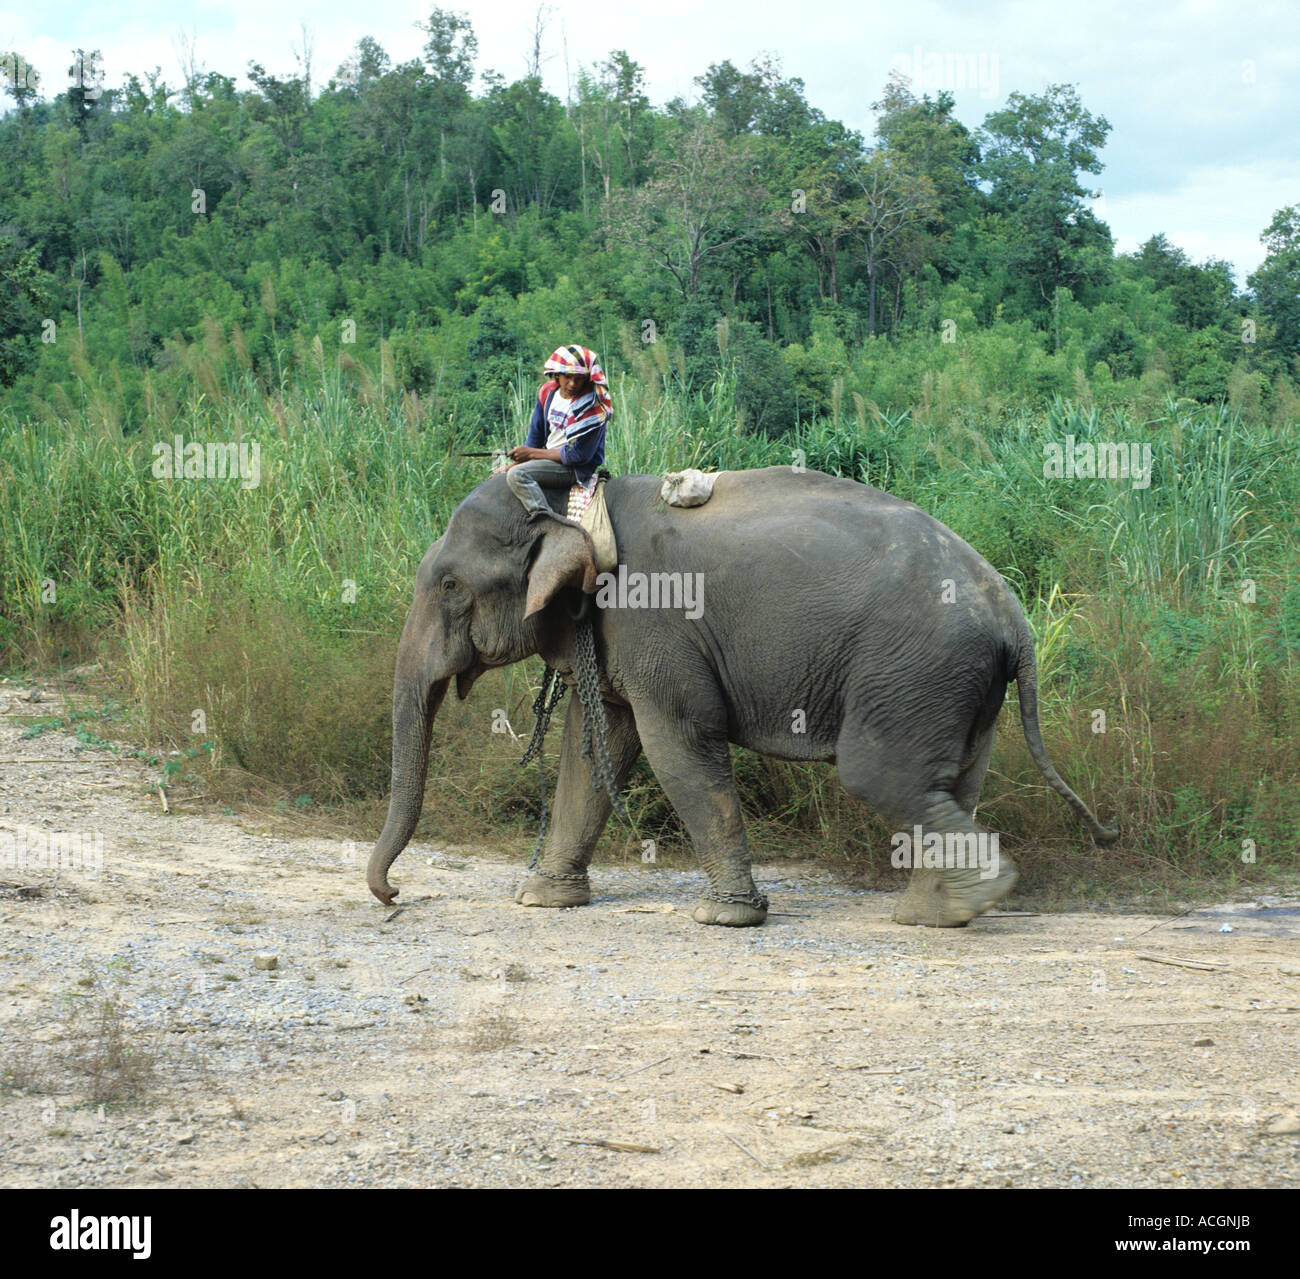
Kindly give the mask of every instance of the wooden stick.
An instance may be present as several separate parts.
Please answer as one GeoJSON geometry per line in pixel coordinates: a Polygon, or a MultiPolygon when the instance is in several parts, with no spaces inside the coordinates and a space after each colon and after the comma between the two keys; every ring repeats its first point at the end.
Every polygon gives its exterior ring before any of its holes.
{"type": "Polygon", "coordinates": [[[658,1060],[611,1077],[610,1082],[616,1081],[672,1060],[672,1053],[658,1060]]]}
{"type": "Polygon", "coordinates": [[[859,1066],[842,1066],[838,1068],[858,1071],[865,1075],[890,1075],[923,1069],[921,1065],[892,1068],[869,1069],[859,1066]]]}
{"type": "Polygon", "coordinates": [[[563,1138],[569,1144],[578,1144],[599,1147],[621,1152],[654,1154],[660,1152],[660,1147],[608,1139],[595,1139],[563,1138]]]}
{"type": "Polygon", "coordinates": [[[1162,956],[1146,952],[1136,952],[1134,958],[1141,960],[1201,971],[1214,972],[1225,971],[1226,965],[1217,961],[1209,962],[1162,956]]]}
{"type": "Polygon", "coordinates": [[[728,1133],[723,1132],[723,1136],[734,1144],[739,1149],[766,1171],[771,1171],[770,1167],[757,1155],[746,1147],[738,1140],[728,1133]]]}

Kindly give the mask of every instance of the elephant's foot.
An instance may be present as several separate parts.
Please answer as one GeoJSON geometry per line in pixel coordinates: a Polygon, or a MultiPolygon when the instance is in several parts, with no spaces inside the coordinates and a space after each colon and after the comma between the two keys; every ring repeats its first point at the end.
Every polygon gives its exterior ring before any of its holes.
{"type": "Polygon", "coordinates": [[[529,877],[516,894],[515,900],[519,905],[558,908],[566,908],[584,905],[590,902],[590,886],[585,874],[556,878],[541,871],[529,877]]]}
{"type": "Polygon", "coordinates": [[[767,918],[768,900],[755,890],[748,894],[711,894],[698,904],[693,914],[694,920],[698,923],[737,927],[758,926],[767,918]]]}
{"type": "Polygon", "coordinates": [[[960,927],[987,910],[1011,891],[1017,881],[1018,873],[1008,857],[1002,856],[999,862],[998,874],[986,879],[980,878],[978,870],[918,870],[913,873],[908,888],[894,909],[893,921],[901,924],[934,927],[960,927]]]}

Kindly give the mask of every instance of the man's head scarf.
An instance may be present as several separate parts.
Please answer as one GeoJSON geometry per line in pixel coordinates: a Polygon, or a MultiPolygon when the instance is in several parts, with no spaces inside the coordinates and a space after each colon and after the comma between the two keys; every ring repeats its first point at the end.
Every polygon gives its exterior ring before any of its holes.
{"type": "Polygon", "coordinates": [[[543,366],[546,373],[585,374],[590,378],[591,388],[607,413],[612,413],[612,401],[606,377],[594,352],[587,348],[577,345],[569,345],[555,350],[543,366]]]}

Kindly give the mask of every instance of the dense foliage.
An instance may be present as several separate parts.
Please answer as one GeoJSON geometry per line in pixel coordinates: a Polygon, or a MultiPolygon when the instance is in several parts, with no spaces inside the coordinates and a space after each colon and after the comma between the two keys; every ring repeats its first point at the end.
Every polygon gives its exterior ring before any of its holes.
{"type": "Polygon", "coordinates": [[[955,118],[949,92],[917,97],[899,75],[882,88],[872,140],[824,116],[773,60],[712,65],[698,77],[700,104],[650,104],[640,66],[623,50],[579,71],[570,102],[558,101],[535,74],[511,83],[489,70],[475,83],[476,37],[464,16],[433,9],[421,57],[399,64],[367,37],[322,90],[306,65],[287,78],[250,62],[246,92],[225,74],[196,72],[177,90],[154,73],[113,88],[93,86],[97,55],[77,51],[80,82],[48,102],[31,87],[20,53],[5,56],[12,110],[0,123],[0,267],[6,296],[0,327],[0,383],[17,413],[55,418],[75,408],[128,433],[170,419],[196,390],[213,399],[249,370],[268,394],[281,394],[297,363],[342,361],[349,380],[417,393],[424,412],[477,425],[499,417],[507,394],[559,340],[583,340],[620,369],[637,347],[669,343],[668,371],[689,391],[709,386],[722,363],[735,365],[741,416],[750,428],[778,434],[856,393],[890,411],[924,403],[945,375],[974,409],[1048,403],[1056,393],[1156,406],[1168,392],[1204,403],[1228,397],[1250,417],[1292,415],[1300,344],[1300,206],[1279,211],[1264,234],[1270,254],[1243,295],[1223,260],[1195,264],[1161,235],[1120,257],[1091,197],[1109,127],[1065,84],[1011,97],[973,134],[955,118]],[[729,324],[725,351],[714,336],[720,318],[729,324]]]}

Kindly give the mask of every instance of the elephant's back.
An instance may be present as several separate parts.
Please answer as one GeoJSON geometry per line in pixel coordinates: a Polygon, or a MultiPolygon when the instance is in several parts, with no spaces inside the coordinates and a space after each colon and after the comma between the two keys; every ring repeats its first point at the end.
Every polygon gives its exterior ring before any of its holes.
{"type": "Polygon", "coordinates": [[[712,568],[745,564],[751,571],[747,588],[756,598],[764,594],[768,572],[773,572],[786,596],[806,590],[838,590],[845,605],[855,597],[870,597],[875,606],[915,608],[918,595],[946,596],[945,582],[975,586],[975,592],[962,591],[970,622],[1002,632],[1013,626],[1019,607],[1001,575],[964,539],[914,503],[849,479],[788,467],[719,472],[710,501],[694,508],[673,508],[661,502],[659,476],[630,476],[611,482],[610,510],[621,545],[642,547],[656,565],[683,569],[706,562],[712,568]]]}
{"type": "Polygon", "coordinates": [[[984,562],[959,536],[913,502],[847,478],[787,466],[718,472],[711,499],[701,506],[686,508],[669,507],[660,500],[660,476],[629,476],[611,482],[611,515],[616,507],[638,516],[637,524],[648,516],[655,527],[697,537],[724,536],[735,546],[740,540],[757,545],[772,541],[822,539],[828,552],[840,558],[846,552],[839,539],[861,546],[879,547],[893,543],[899,549],[932,543],[938,552],[966,552],[984,562]]]}

